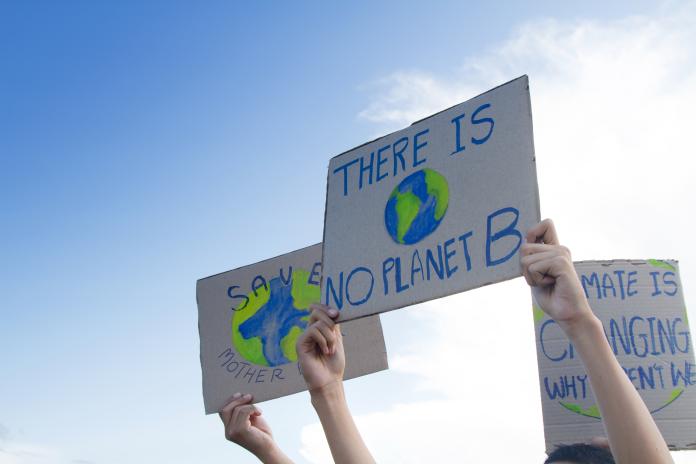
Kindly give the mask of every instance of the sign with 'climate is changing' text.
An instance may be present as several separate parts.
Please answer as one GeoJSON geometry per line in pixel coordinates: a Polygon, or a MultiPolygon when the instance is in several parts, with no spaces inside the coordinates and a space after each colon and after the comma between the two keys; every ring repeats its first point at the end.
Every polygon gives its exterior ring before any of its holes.
{"type": "Polygon", "coordinates": [[[539,221],[539,208],[528,79],[523,76],[474,98],[415,123],[409,127],[353,149],[332,159],[329,166],[324,235],[322,301],[340,310],[343,321],[398,308],[512,278],[520,275],[518,251],[526,230],[539,221]]]}
{"type": "MultiPolygon", "coordinates": [[[[646,404],[671,449],[696,449],[696,370],[692,340],[676,261],[645,260],[583,261],[574,264],[593,312],[601,320],[610,346],[628,377],[646,404]]],[[[551,451],[559,444],[586,442],[593,437],[605,435],[601,420],[601,415],[590,387],[590,382],[579,357],[558,325],[534,304],[534,316],[545,434],[547,452],[551,451]]]]}

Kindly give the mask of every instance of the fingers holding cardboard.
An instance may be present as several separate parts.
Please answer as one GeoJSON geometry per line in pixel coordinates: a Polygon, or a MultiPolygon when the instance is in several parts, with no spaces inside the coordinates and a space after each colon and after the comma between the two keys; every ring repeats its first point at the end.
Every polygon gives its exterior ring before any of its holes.
{"type": "Polygon", "coordinates": [[[560,244],[554,223],[551,219],[545,219],[528,230],[526,237],[528,243],[541,243],[549,245],[558,245],[560,244]]]}

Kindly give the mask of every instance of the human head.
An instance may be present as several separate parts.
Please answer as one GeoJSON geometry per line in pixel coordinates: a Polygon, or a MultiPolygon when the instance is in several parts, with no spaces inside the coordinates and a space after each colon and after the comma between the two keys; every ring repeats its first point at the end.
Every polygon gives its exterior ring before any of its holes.
{"type": "Polygon", "coordinates": [[[548,457],[544,464],[616,464],[609,450],[592,445],[579,443],[570,445],[559,445],[548,457]]]}

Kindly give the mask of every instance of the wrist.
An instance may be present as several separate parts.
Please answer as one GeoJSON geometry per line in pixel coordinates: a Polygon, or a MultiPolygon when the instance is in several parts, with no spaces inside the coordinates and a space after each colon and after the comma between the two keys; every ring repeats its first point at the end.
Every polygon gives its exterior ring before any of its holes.
{"type": "Polygon", "coordinates": [[[571,342],[576,343],[587,337],[593,337],[599,333],[603,335],[603,327],[601,322],[592,311],[588,304],[585,304],[586,308],[580,312],[580,315],[570,320],[563,321],[559,321],[560,326],[571,342]]]}
{"type": "Polygon", "coordinates": [[[343,387],[343,383],[341,379],[338,379],[320,387],[312,388],[309,390],[312,404],[315,408],[345,404],[345,392],[343,387]]]}

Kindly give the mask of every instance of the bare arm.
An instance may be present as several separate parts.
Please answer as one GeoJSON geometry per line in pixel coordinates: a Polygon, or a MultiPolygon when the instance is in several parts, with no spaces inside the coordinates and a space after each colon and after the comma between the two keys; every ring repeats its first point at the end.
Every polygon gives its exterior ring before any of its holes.
{"type": "Polygon", "coordinates": [[[605,337],[600,321],[593,313],[585,296],[572,263],[569,250],[560,245],[553,223],[548,219],[529,230],[526,241],[521,250],[523,275],[533,290],[535,299],[542,309],[558,323],[575,347],[583,362],[600,410],[612,453],[617,463],[629,464],[652,464],[673,463],[667,446],[647,408],[615,357],[605,337]]]}
{"type": "Polygon", "coordinates": [[[312,403],[319,417],[334,460],[336,464],[367,464],[375,462],[364,442],[355,424],[347,404],[343,387],[343,377],[345,366],[345,358],[341,333],[338,326],[333,319],[338,316],[338,312],[323,305],[314,305],[309,327],[297,341],[297,350],[301,368],[311,396],[312,403]]]}

